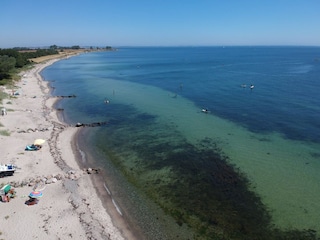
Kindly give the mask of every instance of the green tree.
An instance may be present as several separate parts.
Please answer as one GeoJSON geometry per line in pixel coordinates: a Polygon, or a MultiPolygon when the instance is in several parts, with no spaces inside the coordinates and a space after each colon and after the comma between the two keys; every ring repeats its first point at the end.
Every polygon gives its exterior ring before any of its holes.
{"type": "Polygon", "coordinates": [[[6,55],[0,55],[0,80],[4,78],[8,78],[10,76],[10,72],[15,68],[16,63],[16,59],[14,57],[10,57],[6,55]]]}
{"type": "Polygon", "coordinates": [[[15,66],[15,67],[20,68],[28,64],[29,63],[28,59],[27,59],[25,54],[23,54],[18,51],[14,49],[3,49],[0,51],[0,55],[6,55],[10,57],[14,57],[16,61],[15,66]]]}

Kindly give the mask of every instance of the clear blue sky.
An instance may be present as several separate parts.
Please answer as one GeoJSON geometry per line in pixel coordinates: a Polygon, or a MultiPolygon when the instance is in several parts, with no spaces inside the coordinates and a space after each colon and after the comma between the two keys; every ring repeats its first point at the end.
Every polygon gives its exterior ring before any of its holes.
{"type": "Polygon", "coordinates": [[[307,45],[320,46],[320,0],[112,0],[0,0],[0,48],[17,47],[30,47],[49,46],[55,44],[59,46],[70,46],[74,45],[87,46],[179,46],[224,45],[307,45]]]}

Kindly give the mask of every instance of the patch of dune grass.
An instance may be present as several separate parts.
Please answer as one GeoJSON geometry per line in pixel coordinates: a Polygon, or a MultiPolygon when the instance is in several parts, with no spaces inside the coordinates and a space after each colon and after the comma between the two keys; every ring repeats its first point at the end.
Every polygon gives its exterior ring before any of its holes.
{"type": "Polygon", "coordinates": [[[7,130],[0,130],[0,135],[5,136],[10,136],[10,132],[7,130]]]}

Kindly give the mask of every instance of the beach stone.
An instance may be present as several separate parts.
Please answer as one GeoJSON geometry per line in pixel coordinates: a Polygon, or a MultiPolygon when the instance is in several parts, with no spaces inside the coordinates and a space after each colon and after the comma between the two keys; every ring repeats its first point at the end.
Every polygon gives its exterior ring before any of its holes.
{"type": "Polygon", "coordinates": [[[51,178],[47,180],[46,183],[47,184],[56,183],[57,181],[57,179],[55,178],[51,178]]]}
{"type": "Polygon", "coordinates": [[[35,183],[36,182],[32,181],[28,183],[28,186],[32,187],[33,185],[34,187],[35,183]]]}
{"type": "Polygon", "coordinates": [[[22,187],[27,185],[28,183],[28,181],[25,181],[25,180],[21,182],[20,185],[22,187]]]}
{"type": "Polygon", "coordinates": [[[69,175],[69,179],[71,180],[75,180],[76,179],[75,175],[69,175]]]}
{"type": "Polygon", "coordinates": [[[58,180],[62,180],[63,179],[63,175],[62,174],[59,174],[55,175],[55,178],[58,180]]]}
{"type": "Polygon", "coordinates": [[[52,182],[51,178],[50,180],[49,178],[48,181],[47,179],[45,183],[47,184],[51,184],[52,182]]]}
{"type": "Polygon", "coordinates": [[[53,175],[49,175],[45,178],[50,179],[54,176],[53,175]]]}
{"type": "Polygon", "coordinates": [[[75,170],[70,170],[67,172],[69,175],[74,174],[77,172],[75,170]]]}

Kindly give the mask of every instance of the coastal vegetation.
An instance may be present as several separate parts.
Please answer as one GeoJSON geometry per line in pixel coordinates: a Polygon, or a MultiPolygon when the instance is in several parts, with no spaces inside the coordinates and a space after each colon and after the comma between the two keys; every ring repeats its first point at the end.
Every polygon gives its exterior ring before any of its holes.
{"type": "Polygon", "coordinates": [[[48,55],[58,54],[57,50],[51,48],[47,49],[39,49],[19,48],[13,48],[9,49],[0,49],[0,85],[5,85],[10,83],[16,79],[16,74],[24,68],[33,63],[30,59],[48,55]]]}
{"type": "Polygon", "coordinates": [[[55,45],[52,45],[46,48],[32,48],[20,47],[4,49],[0,49],[0,85],[4,85],[11,84],[14,80],[18,80],[20,78],[16,75],[23,69],[30,66],[34,63],[36,63],[44,61],[49,60],[48,56],[52,56],[52,58],[57,58],[70,55],[75,54],[86,51],[108,50],[113,50],[113,48],[109,46],[103,47],[97,47],[81,48],[80,46],[76,45],[69,47],[63,47],[55,45]]]}
{"type": "Polygon", "coordinates": [[[0,135],[5,136],[10,136],[10,132],[7,130],[0,130],[0,135]]]}

